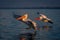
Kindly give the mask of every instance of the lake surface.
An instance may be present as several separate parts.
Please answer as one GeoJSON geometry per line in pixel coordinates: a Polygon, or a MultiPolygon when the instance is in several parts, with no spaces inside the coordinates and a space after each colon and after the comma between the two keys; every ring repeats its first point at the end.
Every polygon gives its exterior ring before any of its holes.
{"type": "Polygon", "coordinates": [[[36,22],[38,25],[38,27],[42,28],[39,30],[38,29],[35,37],[35,40],[60,40],[60,9],[0,9],[0,40],[19,40],[19,35],[26,33],[32,33],[34,30],[33,29],[29,30],[23,29],[25,28],[29,27],[28,26],[22,22],[16,20],[13,16],[13,14],[22,15],[26,13],[30,14],[29,15],[29,18],[36,22]],[[46,15],[53,20],[54,24],[51,24],[47,23],[49,24],[39,21],[35,20],[34,18],[38,17],[40,16],[36,13],[38,12],[42,13],[46,15]],[[49,29],[44,28],[43,30],[43,26],[49,26],[47,27],[51,26],[51,28],[49,29]]]}

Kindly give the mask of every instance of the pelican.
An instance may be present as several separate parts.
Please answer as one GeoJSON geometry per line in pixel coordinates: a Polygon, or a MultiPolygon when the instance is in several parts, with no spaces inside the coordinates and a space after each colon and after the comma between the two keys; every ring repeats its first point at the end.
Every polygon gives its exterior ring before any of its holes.
{"type": "Polygon", "coordinates": [[[40,20],[44,22],[53,24],[52,20],[45,15],[43,14],[39,14],[41,15],[37,18],[34,19],[39,20],[40,20]]]}
{"type": "Polygon", "coordinates": [[[16,17],[16,21],[17,20],[21,21],[29,26],[29,28],[27,29],[33,28],[35,32],[37,30],[37,26],[36,22],[35,22],[30,19],[28,19],[28,14],[27,13],[21,16],[16,15],[19,17],[16,17]]]}

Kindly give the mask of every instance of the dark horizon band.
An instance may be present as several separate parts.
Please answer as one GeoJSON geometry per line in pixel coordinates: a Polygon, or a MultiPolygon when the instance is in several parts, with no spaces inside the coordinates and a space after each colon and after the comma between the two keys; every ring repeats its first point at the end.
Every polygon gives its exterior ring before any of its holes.
{"type": "Polygon", "coordinates": [[[0,8],[1,9],[60,9],[60,7],[14,7],[16,8],[12,7],[9,7],[5,8],[7,7],[3,8],[4,7],[0,8]]]}

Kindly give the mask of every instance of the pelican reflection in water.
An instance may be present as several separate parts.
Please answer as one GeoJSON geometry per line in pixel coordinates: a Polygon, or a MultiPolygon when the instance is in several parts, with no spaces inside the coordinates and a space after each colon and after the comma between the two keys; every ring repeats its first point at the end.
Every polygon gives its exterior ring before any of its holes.
{"type": "Polygon", "coordinates": [[[36,33],[23,33],[22,35],[21,33],[19,39],[22,40],[35,40],[36,33]]]}

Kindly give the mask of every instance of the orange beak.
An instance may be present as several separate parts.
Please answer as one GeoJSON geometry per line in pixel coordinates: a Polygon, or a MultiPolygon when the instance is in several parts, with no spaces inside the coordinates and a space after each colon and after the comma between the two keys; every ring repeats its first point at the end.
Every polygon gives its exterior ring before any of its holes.
{"type": "Polygon", "coordinates": [[[35,18],[35,20],[40,20],[40,18],[35,18]]]}

